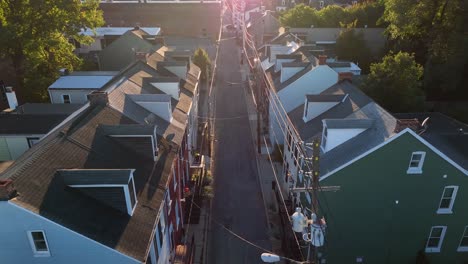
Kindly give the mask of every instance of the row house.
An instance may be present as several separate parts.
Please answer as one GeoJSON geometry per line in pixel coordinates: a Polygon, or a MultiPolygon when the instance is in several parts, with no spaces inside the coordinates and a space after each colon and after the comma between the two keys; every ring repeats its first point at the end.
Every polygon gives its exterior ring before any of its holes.
{"type": "Polygon", "coordinates": [[[276,63],[267,69],[267,75],[275,86],[275,91],[271,91],[269,106],[270,140],[279,145],[283,156],[283,175],[277,184],[294,206],[301,207],[307,216],[313,211],[327,220],[325,246],[318,249],[320,262],[347,263],[402,263],[426,259],[432,263],[461,263],[466,260],[468,230],[467,215],[463,208],[463,202],[468,198],[468,148],[467,125],[438,113],[392,114],[381,107],[352,84],[352,72],[335,72],[337,79],[328,79],[326,74],[311,79],[287,93],[282,92],[289,80],[293,83],[303,77],[294,77],[296,69],[302,76],[313,69],[310,64],[298,61],[292,55],[276,55],[276,63]],[[313,151],[307,144],[319,141],[319,181],[321,186],[337,186],[338,191],[318,191],[318,208],[313,209],[314,198],[307,192],[295,192],[293,188],[310,187],[313,179],[305,173],[310,170],[303,155],[311,156],[313,151]]]}
{"type": "Polygon", "coordinates": [[[193,257],[189,238],[184,235],[184,194],[190,186],[188,173],[191,138],[191,133],[196,133],[191,115],[195,114],[193,99],[197,92],[200,70],[192,64],[184,64],[186,76],[182,76],[182,68],[174,63],[165,63],[161,57],[158,66],[149,61],[137,61],[115,76],[102,88],[89,94],[87,103],[60,124],[0,175],[0,210],[2,215],[0,233],[5,234],[0,246],[0,255],[4,263],[108,263],[167,263],[174,261],[176,252],[185,252],[182,263],[191,263],[193,257]],[[171,77],[168,72],[175,72],[171,77]]]}

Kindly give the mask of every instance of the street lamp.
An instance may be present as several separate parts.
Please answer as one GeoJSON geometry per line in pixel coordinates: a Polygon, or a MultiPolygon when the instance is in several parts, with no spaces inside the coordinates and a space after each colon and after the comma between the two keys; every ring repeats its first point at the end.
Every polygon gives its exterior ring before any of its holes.
{"type": "Polygon", "coordinates": [[[309,262],[295,261],[295,260],[284,257],[279,256],[279,255],[268,253],[262,253],[261,256],[262,261],[268,263],[274,263],[278,262],[282,259],[287,260],[293,263],[300,264],[305,264],[309,262]]]}

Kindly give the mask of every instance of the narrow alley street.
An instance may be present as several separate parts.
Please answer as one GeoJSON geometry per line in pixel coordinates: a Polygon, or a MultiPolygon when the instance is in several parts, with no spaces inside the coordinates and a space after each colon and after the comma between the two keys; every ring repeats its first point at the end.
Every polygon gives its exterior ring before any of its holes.
{"type": "Polygon", "coordinates": [[[214,197],[212,203],[212,218],[209,238],[207,263],[212,264],[224,263],[228,264],[253,263],[263,263],[260,259],[261,250],[236,237],[221,227],[218,223],[222,224],[237,234],[259,246],[268,249],[272,249],[268,237],[268,230],[264,206],[259,183],[254,141],[252,137],[244,90],[240,64],[240,48],[232,33],[223,32],[220,43],[217,69],[213,91],[214,111],[215,120],[213,123],[215,131],[214,140],[213,173],[215,178],[214,187],[214,197]]]}

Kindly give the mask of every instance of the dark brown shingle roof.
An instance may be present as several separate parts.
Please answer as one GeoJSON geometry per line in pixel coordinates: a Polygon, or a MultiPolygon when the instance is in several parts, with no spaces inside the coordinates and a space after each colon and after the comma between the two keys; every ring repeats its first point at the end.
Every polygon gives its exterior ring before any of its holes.
{"type": "Polygon", "coordinates": [[[142,262],[146,260],[148,246],[151,242],[151,238],[160,205],[163,200],[166,183],[171,171],[171,167],[177,151],[177,146],[160,138],[160,153],[157,161],[141,160],[110,139],[97,128],[100,124],[111,125],[132,124],[136,123],[108,106],[95,106],[87,109],[77,117],[67,123],[60,129],[54,132],[22,156],[3,173],[0,178],[9,178],[13,180],[19,195],[10,201],[70,229],[142,262]],[[64,169],[130,169],[135,169],[134,176],[138,202],[132,216],[99,202],[75,189],[66,187],[63,177],[57,171],[64,169]]]}

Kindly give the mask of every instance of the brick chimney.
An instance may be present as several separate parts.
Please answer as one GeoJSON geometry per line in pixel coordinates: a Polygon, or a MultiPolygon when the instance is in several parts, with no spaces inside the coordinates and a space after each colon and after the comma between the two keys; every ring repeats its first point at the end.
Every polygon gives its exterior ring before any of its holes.
{"type": "Polygon", "coordinates": [[[135,52],[135,58],[138,60],[140,60],[146,63],[147,61],[148,54],[145,52],[135,52]]]}
{"type": "Polygon", "coordinates": [[[338,75],[338,82],[342,82],[346,80],[350,82],[352,82],[352,79],[354,75],[352,74],[354,73],[348,72],[339,72],[338,75]]]}
{"type": "Polygon", "coordinates": [[[93,92],[87,95],[88,101],[89,101],[91,106],[101,105],[104,106],[108,104],[108,96],[107,92],[99,91],[93,91],[93,92]]]}
{"type": "Polygon", "coordinates": [[[13,181],[9,179],[5,180],[0,180],[0,201],[5,201],[10,199],[14,197],[16,193],[16,191],[14,187],[13,181]]]}
{"type": "Polygon", "coordinates": [[[319,59],[319,65],[326,65],[327,56],[325,55],[319,55],[318,61],[319,59]]]}

